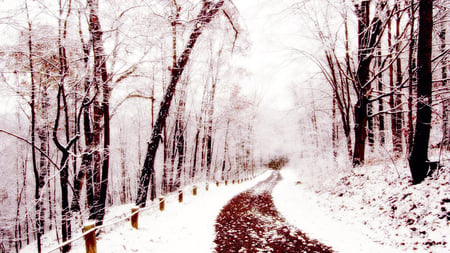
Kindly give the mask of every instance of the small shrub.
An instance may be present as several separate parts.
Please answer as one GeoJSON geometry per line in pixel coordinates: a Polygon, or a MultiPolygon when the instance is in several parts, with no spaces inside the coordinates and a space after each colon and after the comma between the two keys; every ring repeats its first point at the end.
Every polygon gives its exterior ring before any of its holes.
{"type": "Polygon", "coordinates": [[[287,157],[283,156],[279,157],[277,157],[270,159],[270,161],[265,165],[269,168],[275,170],[279,170],[283,167],[288,164],[289,160],[287,157]]]}

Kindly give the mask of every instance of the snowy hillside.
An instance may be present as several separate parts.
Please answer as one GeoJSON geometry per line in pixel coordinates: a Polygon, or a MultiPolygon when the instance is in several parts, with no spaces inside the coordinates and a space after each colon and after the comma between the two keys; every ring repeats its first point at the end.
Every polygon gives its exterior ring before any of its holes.
{"type": "Polygon", "coordinates": [[[298,174],[298,168],[292,167],[282,172],[285,179],[274,191],[276,205],[289,221],[327,243],[340,252],[450,252],[450,247],[448,243],[450,232],[450,177],[444,173],[428,179],[419,185],[411,185],[408,167],[404,164],[397,167],[398,173],[394,167],[382,165],[371,165],[356,169],[348,175],[342,175],[332,180],[323,183],[322,190],[315,190],[305,184],[300,184],[301,179],[298,174]]]}

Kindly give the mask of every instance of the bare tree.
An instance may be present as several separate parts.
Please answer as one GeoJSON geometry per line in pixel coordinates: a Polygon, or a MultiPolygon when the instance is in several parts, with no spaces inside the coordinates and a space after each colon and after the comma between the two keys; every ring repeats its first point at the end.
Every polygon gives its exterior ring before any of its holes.
{"type": "Polygon", "coordinates": [[[189,41],[181,55],[178,57],[176,66],[171,70],[171,80],[168,88],[160,106],[160,110],[154,126],[150,143],[148,145],[147,153],[141,174],[137,197],[136,200],[136,204],[140,206],[145,206],[148,192],[149,180],[154,172],[154,164],[156,152],[161,138],[161,133],[166,121],[169,110],[176,86],[181,76],[188,61],[192,51],[203,29],[214,17],[221,8],[225,0],[221,0],[216,3],[205,0],[201,9],[194,23],[194,29],[189,38],[189,41]]]}
{"type": "Polygon", "coordinates": [[[355,6],[358,19],[358,64],[356,72],[356,79],[354,83],[357,99],[355,106],[355,138],[353,158],[353,164],[354,166],[363,164],[365,159],[365,143],[367,135],[367,121],[369,117],[368,112],[369,96],[369,92],[371,88],[370,71],[370,66],[371,62],[374,57],[373,53],[381,35],[382,29],[382,21],[380,18],[380,12],[385,8],[385,3],[381,3],[374,17],[370,20],[370,1],[366,0],[362,0],[360,5],[355,6]]]}

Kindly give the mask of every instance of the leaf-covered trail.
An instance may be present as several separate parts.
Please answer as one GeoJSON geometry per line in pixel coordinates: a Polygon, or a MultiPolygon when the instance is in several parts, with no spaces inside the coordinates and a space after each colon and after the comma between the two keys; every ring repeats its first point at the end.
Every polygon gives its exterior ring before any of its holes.
{"type": "Polygon", "coordinates": [[[289,225],[277,210],[272,200],[271,192],[277,183],[281,180],[281,176],[279,172],[273,172],[271,176],[258,184],[249,190],[242,193],[233,198],[222,210],[218,217],[215,228],[216,232],[216,247],[215,251],[219,253],[226,252],[313,252],[332,252],[331,248],[322,244],[315,240],[308,238],[304,233],[289,225]]]}

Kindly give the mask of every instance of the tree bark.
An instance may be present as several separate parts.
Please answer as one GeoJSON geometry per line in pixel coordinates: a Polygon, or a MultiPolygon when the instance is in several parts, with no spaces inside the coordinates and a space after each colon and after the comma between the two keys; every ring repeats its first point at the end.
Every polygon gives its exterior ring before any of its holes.
{"type": "MultiPolygon", "coordinates": [[[[393,109],[392,118],[392,124],[393,146],[393,150],[396,156],[400,157],[403,151],[403,118],[401,105],[402,103],[401,93],[398,91],[392,93],[392,111],[393,109]]],[[[403,80],[402,75],[401,59],[399,56],[395,61],[395,87],[392,87],[392,89],[398,89],[402,84],[403,80]]],[[[396,27],[395,31],[396,43],[394,49],[395,54],[400,54],[400,43],[401,45],[400,36],[400,21],[400,14],[401,13],[397,12],[396,22],[395,27],[396,27]]],[[[397,5],[396,6],[396,10],[398,10],[397,5]]]]}
{"type": "Polygon", "coordinates": [[[371,22],[369,22],[369,0],[363,0],[361,6],[357,6],[358,18],[358,57],[359,63],[356,75],[355,89],[357,94],[357,101],[354,108],[355,120],[355,138],[353,158],[353,166],[357,166],[363,164],[365,159],[365,143],[367,135],[367,124],[369,116],[368,114],[369,92],[371,88],[369,81],[370,69],[370,65],[373,58],[373,52],[375,47],[378,42],[378,36],[380,35],[381,21],[378,16],[375,16],[371,22]]]}
{"type": "Polygon", "coordinates": [[[419,0],[419,35],[417,61],[418,65],[417,76],[417,81],[418,91],[417,95],[418,99],[416,110],[417,110],[417,117],[413,145],[411,154],[409,158],[409,164],[412,177],[414,184],[418,184],[424,180],[428,172],[429,167],[427,163],[428,159],[428,149],[431,124],[432,88],[432,70],[431,66],[432,44],[433,14],[433,0],[419,0]]]}
{"type": "Polygon", "coordinates": [[[104,52],[103,37],[102,39],[103,33],[98,15],[98,0],[88,0],[89,14],[89,25],[92,41],[94,60],[94,85],[98,87],[102,92],[102,100],[94,103],[94,125],[99,124],[94,129],[96,142],[100,140],[101,130],[103,133],[103,155],[98,152],[94,155],[94,163],[98,164],[94,170],[94,180],[98,183],[98,187],[95,192],[95,213],[90,213],[91,217],[96,219],[97,223],[97,226],[102,225],[105,212],[108,185],[109,163],[110,129],[110,118],[109,105],[110,95],[109,78],[106,65],[106,57],[104,52]],[[103,123],[103,128],[101,128],[101,123],[103,123]]]}
{"type": "MultiPolygon", "coordinates": [[[[86,75],[84,82],[84,96],[81,108],[82,112],[84,137],[85,147],[82,154],[82,159],[80,168],[74,180],[74,191],[72,199],[71,208],[73,212],[80,212],[80,196],[84,181],[86,181],[86,189],[88,202],[88,206],[93,206],[93,196],[90,194],[93,193],[93,188],[91,179],[92,165],[92,151],[93,135],[91,127],[90,112],[90,106],[93,101],[90,101],[89,95],[91,92],[91,83],[89,79],[89,75],[86,75]]],[[[90,48],[88,44],[84,42],[82,29],[81,28],[81,14],[79,17],[79,33],[82,47],[83,55],[84,70],[88,73],[89,66],[88,65],[89,62],[90,48]]]]}
{"type": "Polygon", "coordinates": [[[414,72],[415,66],[414,56],[415,38],[414,34],[415,28],[415,1],[411,0],[410,13],[409,11],[410,23],[410,39],[409,43],[408,62],[408,78],[409,76],[408,85],[408,116],[407,129],[408,133],[407,144],[407,150],[408,154],[411,152],[412,148],[414,134],[413,123],[413,88],[415,81],[415,76],[414,72]]]}
{"type": "Polygon", "coordinates": [[[40,253],[41,251],[41,237],[43,234],[43,220],[40,216],[42,207],[42,201],[40,197],[40,192],[41,186],[40,177],[41,177],[37,163],[36,152],[36,86],[34,76],[33,53],[32,30],[32,23],[29,16],[29,12],[28,8],[27,1],[25,1],[27,14],[28,26],[28,56],[30,72],[31,91],[30,100],[31,124],[31,139],[32,159],[32,163],[35,180],[35,202],[36,200],[35,209],[35,216],[36,220],[35,223],[37,234],[36,233],[37,245],[37,251],[40,253]]]}
{"type": "MultiPolygon", "coordinates": [[[[442,116],[443,120],[442,128],[443,136],[441,145],[447,149],[449,149],[450,139],[450,101],[447,94],[443,94],[442,108],[443,112],[442,116]]],[[[441,62],[441,72],[442,84],[441,82],[442,87],[446,87],[448,82],[447,77],[448,79],[447,68],[447,55],[445,55],[446,45],[446,34],[447,32],[445,24],[443,24],[439,33],[441,54],[443,55],[441,62]]],[[[445,18],[448,15],[444,15],[445,18]]]]}
{"type": "Polygon", "coordinates": [[[195,22],[193,31],[190,36],[188,43],[183,52],[177,61],[176,67],[171,70],[171,79],[170,84],[162,101],[161,100],[160,110],[154,126],[151,139],[148,145],[147,152],[143,168],[141,174],[136,201],[137,206],[144,207],[146,204],[149,182],[150,178],[154,172],[154,165],[156,153],[161,137],[162,128],[165,126],[166,120],[175,90],[177,84],[184,70],[184,68],[189,60],[191,53],[198,39],[202,32],[203,27],[210,22],[212,19],[221,8],[225,0],[221,0],[215,4],[210,1],[204,1],[202,8],[195,22]]]}

